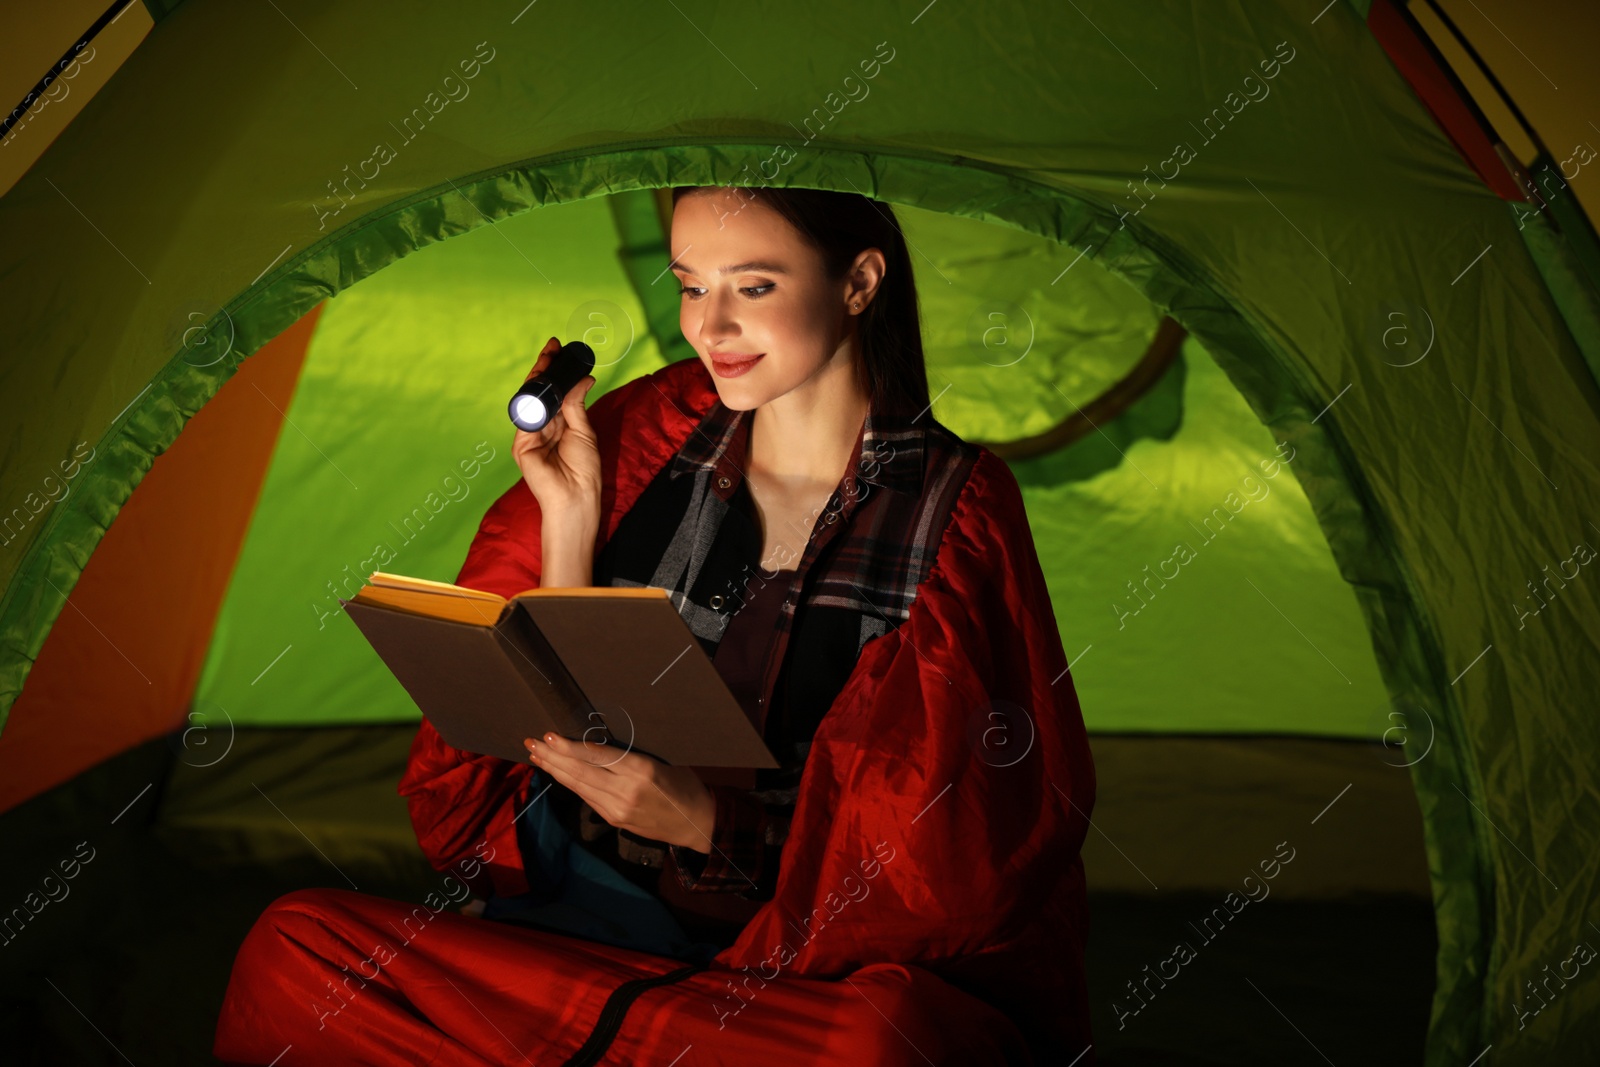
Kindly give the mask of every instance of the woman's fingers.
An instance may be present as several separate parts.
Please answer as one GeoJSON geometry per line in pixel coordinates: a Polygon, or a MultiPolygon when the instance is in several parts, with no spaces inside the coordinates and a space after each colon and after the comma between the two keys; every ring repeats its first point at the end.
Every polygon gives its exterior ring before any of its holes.
{"type": "Polygon", "coordinates": [[[609,768],[618,761],[619,746],[611,745],[602,742],[574,741],[556,734],[547,734],[541,740],[542,746],[556,755],[577,760],[599,768],[609,768]]]}
{"type": "Polygon", "coordinates": [[[549,734],[539,742],[525,738],[532,762],[548,772],[556,781],[575,792],[610,824],[644,836],[674,843],[695,842],[707,836],[700,824],[713,821],[704,809],[714,806],[709,791],[692,768],[667,768],[653,758],[612,745],[572,740],[549,734]]]}
{"type": "Polygon", "coordinates": [[[578,793],[598,811],[603,809],[621,814],[622,819],[634,819],[639,813],[640,797],[666,796],[654,780],[652,769],[644,765],[655,761],[617,745],[573,740],[556,735],[548,735],[538,742],[525,738],[525,744],[530,750],[530,759],[535,765],[548,770],[560,783],[578,793]]]}
{"type": "Polygon", "coordinates": [[[609,800],[609,796],[590,782],[568,758],[556,757],[543,745],[539,745],[539,753],[530,753],[530,761],[548,774],[557,782],[578,795],[597,810],[609,800]]]}
{"type": "Polygon", "coordinates": [[[561,346],[557,338],[553,337],[546,342],[527,377],[530,378],[544,369],[548,364],[553,355],[561,346]]]}
{"type": "Polygon", "coordinates": [[[591,797],[613,798],[618,797],[617,782],[611,769],[603,764],[607,762],[605,746],[576,743],[555,735],[548,735],[537,743],[530,738],[525,740],[525,746],[530,749],[530,759],[536,765],[549,771],[562,784],[583,794],[587,800],[591,797]],[[598,754],[590,753],[589,748],[600,750],[598,754]]]}
{"type": "Polygon", "coordinates": [[[583,379],[567,393],[560,410],[567,424],[586,437],[592,437],[592,431],[587,418],[586,404],[588,395],[597,380],[591,375],[583,379]]]}

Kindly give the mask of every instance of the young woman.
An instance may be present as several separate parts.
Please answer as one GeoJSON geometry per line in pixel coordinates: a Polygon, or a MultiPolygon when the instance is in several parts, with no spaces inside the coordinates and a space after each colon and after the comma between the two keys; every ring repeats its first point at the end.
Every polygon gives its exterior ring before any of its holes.
{"type": "Polygon", "coordinates": [[[302,890],[279,899],[255,925],[237,959],[215,1047],[224,1060],[293,1063],[410,1063],[395,1050],[434,1046],[432,1063],[483,1063],[577,1052],[574,1062],[671,1060],[692,1044],[697,1062],[818,1063],[835,1054],[872,1062],[1002,1063],[1087,1051],[1090,1034],[1081,960],[1087,922],[1080,848],[1093,802],[1095,774],[1017,483],[994,454],[965,442],[932,418],[910,258],[892,209],[865,197],[806,190],[676,188],[670,263],[681,289],[680,328],[697,355],[615,388],[586,410],[587,380],[539,434],[516,433],[513,450],[524,478],[487,512],[457,583],[511,595],[533,586],[648,585],[663,587],[783,766],[750,777],[664,764],[643,754],[551,735],[527,739],[527,765],[454,750],[423,720],[400,788],[429,861],[486,903],[457,912],[439,905],[424,937],[409,934],[418,909],[342,890],[302,890]],[[276,1002],[319,991],[317,1025],[276,1002]],[[371,939],[385,943],[364,961],[356,951],[371,939]]]}
{"type": "MultiPolygon", "coordinates": [[[[602,486],[598,446],[578,394],[542,432],[517,434],[512,451],[541,510],[543,585],[627,584],[666,587],[783,765],[742,789],[728,773],[709,788],[698,771],[560,738],[527,739],[531,761],[563,788],[550,795],[568,835],[579,838],[629,882],[649,891],[669,861],[681,889],[716,894],[710,901],[670,900],[673,923],[656,913],[658,938],[621,937],[619,928],[564,927],[600,939],[700,959],[727,945],[773,890],[809,742],[818,722],[850,674],[864,641],[887,628],[880,606],[908,601],[918,575],[902,558],[933,546],[914,543],[917,520],[949,508],[953,481],[935,478],[915,499],[854,504],[844,526],[845,494],[871,495],[871,480],[852,490],[849,474],[873,475],[891,461],[917,415],[932,429],[911,264],[890,208],[860,198],[807,190],[753,196],[731,188],[675,188],[671,268],[681,290],[680,328],[710,373],[720,403],[679,454],[717,460],[723,470],[697,484],[673,464],[656,476],[595,560],[602,486]],[[854,527],[874,531],[858,548],[902,568],[842,604],[814,595],[803,614],[784,604],[819,586],[849,537],[836,544],[816,571],[806,545],[854,527]],[[662,561],[696,564],[669,575],[662,561]],[[682,929],[707,939],[691,947],[682,929]]],[[[489,916],[557,926],[561,920],[524,900],[495,906],[489,916]]],[[[972,452],[939,426],[938,458],[953,472],[972,452]]],[[[560,342],[551,338],[534,369],[541,369],[560,342]]]]}

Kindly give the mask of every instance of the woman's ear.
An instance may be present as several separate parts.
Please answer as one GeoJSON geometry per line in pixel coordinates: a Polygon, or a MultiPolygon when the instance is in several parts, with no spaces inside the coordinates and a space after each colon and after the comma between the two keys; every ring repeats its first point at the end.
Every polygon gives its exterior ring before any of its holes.
{"type": "Polygon", "coordinates": [[[846,291],[846,306],[849,314],[860,314],[876,298],[887,269],[886,258],[880,249],[872,246],[858,254],[849,273],[846,291]]]}

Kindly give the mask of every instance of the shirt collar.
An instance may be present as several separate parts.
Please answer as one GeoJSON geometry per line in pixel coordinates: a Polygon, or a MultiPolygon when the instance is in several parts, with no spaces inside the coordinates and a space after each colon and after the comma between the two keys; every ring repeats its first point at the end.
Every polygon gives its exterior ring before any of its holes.
{"type": "MultiPolygon", "coordinates": [[[[855,455],[859,456],[859,480],[877,487],[915,494],[921,492],[927,413],[911,414],[900,408],[877,410],[869,407],[862,429],[858,432],[855,455]]],[[[721,470],[736,482],[743,479],[741,465],[732,458],[748,456],[747,442],[753,410],[731,410],[718,399],[672,459],[670,477],[701,470],[721,470]]]]}

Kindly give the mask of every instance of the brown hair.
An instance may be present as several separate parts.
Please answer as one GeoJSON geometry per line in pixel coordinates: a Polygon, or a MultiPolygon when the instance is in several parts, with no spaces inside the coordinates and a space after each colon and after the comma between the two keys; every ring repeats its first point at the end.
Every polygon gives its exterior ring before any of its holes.
{"type": "MultiPolygon", "coordinates": [[[[842,281],[859,253],[875,246],[885,255],[886,271],[874,298],[859,316],[862,384],[875,411],[899,410],[914,416],[930,406],[918,301],[910,258],[899,221],[889,205],[860,194],[803,188],[737,187],[740,197],[760,200],[787,220],[809,244],[821,252],[828,277],[842,281]]],[[[672,189],[672,204],[689,192],[711,187],[679,186],[672,189]]]]}

